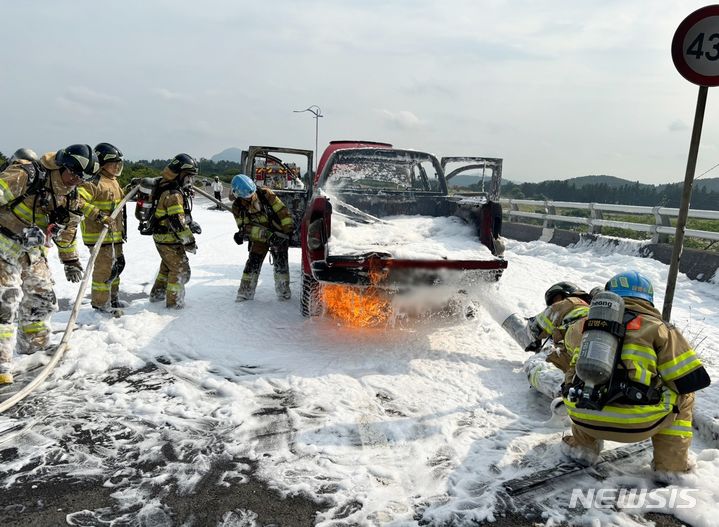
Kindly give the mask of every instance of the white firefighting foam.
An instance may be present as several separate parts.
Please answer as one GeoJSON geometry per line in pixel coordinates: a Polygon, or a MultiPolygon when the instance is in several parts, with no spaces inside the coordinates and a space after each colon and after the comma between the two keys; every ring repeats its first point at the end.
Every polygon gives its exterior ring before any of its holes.
{"type": "MultiPolygon", "coordinates": [[[[471,318],[441,318],[389,330],[345,329],[328,320],[305,320],[298,313],[300,250],[290,249],[293,300],[284,304],[275,300],[270,264],[265,261],[255,302],[234,303],[247,248],[232,244],[234,225],[231,215],[197,206],[194,218],[203,226],[198,255],[190,255],[192,270],[185,311],[168,311],[162,306],[137,299],[121,319],[107,319],[83,306],[68,354],[50,380],[19,410],[33,425],[28,433],[2,443],[1,448],[17,448],[17,457],[0,466],[1,485],[10,485],[23,476],[45,481],[62,474],[97,478],[114,491],[113,497],[127,518],[153,518],[157,525],[172,523],[160,504],[169,493],[190,493],[216,462],[233,460],[213,482],[236,485],[250,477],[248,460],[257,465],[254,475],[285,494],[300,494],[330,504],[317,518],[318,524],[463,525],[496,517],[500,511],[496,493],[501,481],[560,463],[559,439],[567,427],[549,420],[548,401],[528,388],[521,366],[527,356],[482,308],[471,318]]],[[[543,292],[553,281],[570,280],[589,290],[627,267],[638,269],[657,284],[665,284],[668,267],[656,261],[587,247],[566,249],[538,242],[520,243],[507,240],[508,268],[499,284],[489,284],[484,294],[502,299],[493,311],[511,310],[527,317],[543,309],[543,292]]],[[[698,283],[679,275],[673,313],[674,322],[694,341],[710,375],[719,380],[719,291],[716,284],[698,283]]],[[[719,450],[706,437],[694,436],[697,473],[683,477],[679,485],[698,489],[696,508],[673,511],[681,520],[696,526],[710,526],[719,496],[719,450]]],[[[150,238],[140,236],[131,225],[122,291],[132,293],[147,292],[160,262],[150,238]]],[[[647,525],[631,511],[567,511],[559,497],[545,504],[545,519],[557,524],[564,520],[605,525],[647,525]]],[[[444,232],[457,242],[456,251],[478,249],[470,228],[452,220],[419,218],[421,227],[444,232]]],[[[628,462],[632,484],[652,486],[646,458],[628,462]]],[[[61,266],[51,254],[59,298],[73,298],[77,285],[65,282],[61,266]]],[[[698,407],[711,411],[719,405],[719,388],[713,386],[698,395],[698,407]]],[[[73,511],[72,521],[90,525],[108,511],[73,511]]],[[[416,251],[432,253],[434,240],[414,240],[416,251]]],[[[66,310],[53,317],[53,328],[60,331],[69,314],[66,310]]],[[[41,359],[33,356],[18,359],[19,369],[41,359]]],[[[416,232],[411,218],[402,218],[406,229],[416,232]]],[[[657,304],[662,304],[663,288],[657,287],[657,304]]]]}
{"type": "Polygon", "coordinates": [[[476,228],[465,223],[457,217],[395,216],[383,219],[382,223],[360,223],[333,214],[331,236],[329,240],[329,255],[361,254],[373,251],[389,252],[394,258],[419,259],[452,259],[457,260],[466,259],[489,260],[493,258],[489,249],[480,242],[476,235],[476,228]]]}

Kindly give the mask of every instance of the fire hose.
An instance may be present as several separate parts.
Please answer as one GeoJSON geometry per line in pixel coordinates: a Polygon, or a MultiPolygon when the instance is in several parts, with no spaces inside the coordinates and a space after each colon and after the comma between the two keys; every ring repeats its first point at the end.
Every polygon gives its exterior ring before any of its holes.
{"type": "MultiPolygon", "coordinates": [[[[0,403],[0,413],[5,412],[30,394],[42,383],[46,380],[63,356],[68,346],[69,340],[74,330],[80,306],[88,284],[91,279],[93,266],[109,229],[106,225],[99,234],[98,239],[93,248],[88,261],[83,279],[80,284],[73,308],[62,338],[55,352],[50,360],[33,380],[12,396],[0,403]]],[[[110,215],[110,219],[114,220],[122,211],[126,203],[139,190],[139,184],[130,190],[110,215]]]]}

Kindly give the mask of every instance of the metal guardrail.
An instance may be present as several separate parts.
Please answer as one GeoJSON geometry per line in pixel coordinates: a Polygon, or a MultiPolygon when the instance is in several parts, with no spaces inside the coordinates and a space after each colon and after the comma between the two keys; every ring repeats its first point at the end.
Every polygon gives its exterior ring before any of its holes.
{"type": "MultiPolygon", "coordinates": [[[[612,227],[647,233],[651,234],[653,243],[667,243],[669,237],[675,234],[676,228],[671,225],[671,218],[678,216],[679,209],[658,206],[654,207],[612,204],[571,202],[544,200],[535,200],[500,198],[500,204],[510,207],[505,211],[510,222],[518,218],[528,218],[542,220],[544,229],[553,229],[556,222],[586,225],[590,234],[601,234],[601,227],[612,227]],[[611,212],[627,214],[646,214],[653,215],[655,219],[655,224],[646,224],[602,219],[602,212],[611,212]],[[589,210],[588,217],[565,216],[557,213],[557,209],[572,209],[589,210]],[[520,205],[540,207],[544,207],[545,213],[527,212],[519,210],[520,205]]],[[[685,236],[714,241],[719,241],[719,232],[685,229],[685,236]]],[[[688,218],[719,220],[719,211],[697,210],[689,210],[688,218]]]]}

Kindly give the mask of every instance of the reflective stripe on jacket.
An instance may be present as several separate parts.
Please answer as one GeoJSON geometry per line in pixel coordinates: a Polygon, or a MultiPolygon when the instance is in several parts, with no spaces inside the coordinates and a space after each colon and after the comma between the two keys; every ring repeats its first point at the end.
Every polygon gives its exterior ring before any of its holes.
{"type": "MultiPolygon", "coordinates": [[[[45,188],[50,196],[43,202],[38,194],[25,195],[29,187],[29,175],[20,165],[24,164],[21,160],[12,164],[0,175],[0,225],[6,232],[16,236],[21,235],[24,229],[34,225],[45,232],[51,222],[51,217],[57,208],[72,211],[76,214],[81,214],[85,203],[73,190],[62,183],[61,175],[54,162],[54,154],[45,154],[41,161],[47,171],[45,188]],[[10,209],[8,205],[21,196],[25,197],[10,209]]],[[[70,219],[61,233],[54,237],[62,261],[74,260],[78,258],[76,248],[75,236],[78,224],[70,219]]]]}
{"type": "Polygon", "coordinates": [[[170,189],[162,192],[159,198],[156,210],[154,215],[157,220],[157,227],[160,232],[153,234],[153,239],[156,243],[165,244],[181,244],[186,245],[194,242],[194,237],[189,228],[185,219],[184,200],[181,190],[176,189],[170,189]],[[172,216],[176,216],[182,228],[179,232],[175,232],[171,226],[170,219],[172,216]]]}
{"type": "MultiPolygon", "coordinates": [[[[699,358],[686,340],[676,328],[663,322],[661,315],[650,303],[639,299],[625,298],[625,309],[637,315],[634,319],[627,323],[620,356],[621,363],[630,380],[645,386],[661,390],[662,400],[656,405],[607,405],[600,411],[577,409],[574,404],[565,398],[565,403],[571,419],[577,424],[591,428],[616,428],[628,433],[644,431],[674,411],[679,393],[690,393],[685,389],[677,389],[677,382],[695,372],[704,370],[699,358]]],[[[565,378],[565,383],[570,384],[575,376],[576,363],[579,359],[584,319],[571,324],[565,335],[565,347],[573,354],[570,366],[565,378]]]]}
{"type": "Polygon", "coordinates": [[[564,340],[564,335],[567,329],[572,322],[587,315],[589,307],[585,301],[577,297],[568,297],[547,307],[535,317],[538,325],[542,331],[538,338],[542,339],[551,336],[555,344],[558,344],[564,340]]]}
{"type": "MultiPolygon", "coordinates": [[[[108,176],[103,172],[97,182],[87,182],[78,188],[78,193],[86,203],[85,218],[81,224],[83,241],[86,245],[93,245],[97,242],[100,233],[104,227],[102,223],[95,220],[99,212],[110,215],[122,200],[124,195],[116,178],[108,176]]],[[[122,237],[124,229],[122,213],[115,219],[115,228],[107,233],[103,241],[103,245],[107,244],[122,243],[122,237]]]]}
{"type": "Polygon", "coordinates": [[[252,201],[245,200],[238,198],[233,202],[232,211],[239,229],[244,232],[250,241],[267,244],[273,232],[277,231],[290,235],[294,228],[292,216],[282,201],[270,190],[263,187],[259,187],[252,201]],[[265,202],[269,205],[279,219],[280,223],[270,218],[265,208],[265,202]],[[261,191],[264,195],[264,200],[257,196],[261,191]],[[256,199],[259,203],[259,208],[253,205],[256,199]]]}

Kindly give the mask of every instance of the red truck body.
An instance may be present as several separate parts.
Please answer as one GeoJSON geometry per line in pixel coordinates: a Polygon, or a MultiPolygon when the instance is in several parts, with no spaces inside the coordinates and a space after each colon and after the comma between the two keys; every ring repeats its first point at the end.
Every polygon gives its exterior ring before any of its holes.
{"type": "MultiPolygon", "coordinates": [[[[498,279],[507,265],[499,238],[501,227],[501,206],[487,196],[468,201],[448,194],[443,165],[431,154],[393,148],[391,144],[366,141],[332,141],[321,156],[299,232],[302,251],[302,312],[306,317],[321,313],[320,284],[341,284],[349,286],[368,286],[396,291],[419,284],[430,285],[442,283],[450,276],[479,270],[488,279],[498,279]],[[376,229],[382,229],[383,216],[418,214],[424,216],[459,216],[475,225],[479,239],[491,252],[492,258],[474,260],[458,259],[416,259],[398,258],[383,250],[354,254],[330,254],[329,241],[332,231],[332,217],[335,206],[347,211],[350,221],[376,224],[376,229]]],[[[460,158],[474,161],[483,160],[494,163],[495,172],[501,177],[501,160],[490,158],[460,158]]]]}

